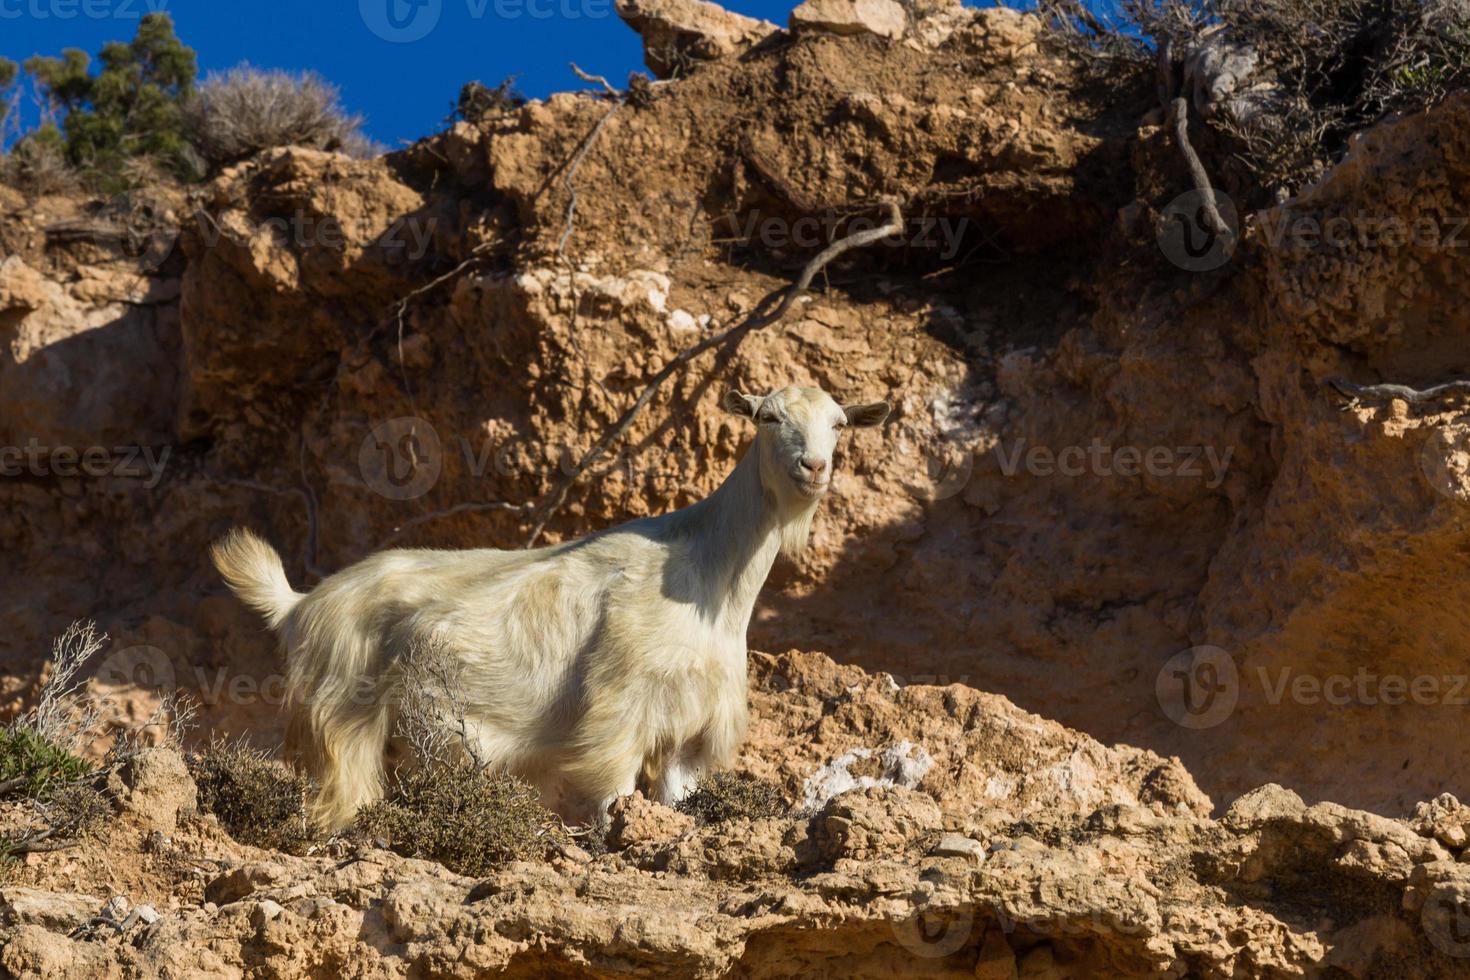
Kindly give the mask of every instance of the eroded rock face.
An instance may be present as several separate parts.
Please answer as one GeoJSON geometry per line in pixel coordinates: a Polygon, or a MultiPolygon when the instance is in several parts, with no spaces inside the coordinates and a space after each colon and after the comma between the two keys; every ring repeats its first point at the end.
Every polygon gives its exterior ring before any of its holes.
{"type": "MultiPolygon", "coordinates": [[[[829,943],[892,959],[891,923],[975,914],[971,968],[1044,970],[1098,955],[1048,927],[996,932],[986,903],[1025,923],[1104,919],[1110,952],[1133,971],[1301,972],[1322,962],[1368,976],[1377,958],[1418,968],[1442,948],[1400,904],[1412,894],[1442,935],[1458,891],[1462,820],[1440,795],[1470,777],[1459,743],[1467,650],[1464,404],[1338,401],[1321,383],[1330,376],[1425,386],[1470,374],[1455,215],[1470,213],[1470,99],[1365,132],[1342,163],[1294,201],[1246,218],[1230,275],[1182,271],[1151,237],[1179,183],[1167,133],[1141,122],[1153,94],[1098,103],[1068,59],[1039,44],[1033,16],[915,2],[901,39],[810,30],[720,56],[609,117],[577,169],[575,220],[568,226],[565,165],[610,106],[586,95],[556,95],[373,162],[287,148],[241,164],[179,206],[178,250],[140,261],[62,233],[82,205],[0,193],[0,444],[169,446],[162,476],[37,474],[0,478],[0,544],[12,570],[0,615],[4,694],[13,704],[32,687],[51,637],[78,615],[95,615],[114,639],[96,683],[126,721],[146,718],[162,687],[200,694],[208,726],[277,741],[281,688],[275,644],[207,569],[205,546],[234,523],[251,524],[278,545],[297,588],[384,547],[521,547],[548,492],[678,351],[743,316],[889,193],[906,202],[904,239],[846,255],[785,319],[702,358],[659,391],[608,461],[574,485],[545,540],[561,540],[700,498],[735,464],[750,433],[718,410],[721,392],[801,383],[897,407],[884,430],[848,438],[807,551],[776,568],[750,632],[758,648],[824,650],[875,675],[813,657],[754,658],[756,720],[742,765],[802,798],[819,772],[851,779],[815,801],[831,828],[793,819],[632,839],[617,861],[660,875],[635,942],[614,935],[599,900],[587,899],[588,936],[486,954],[530,972],[544,955],[591,969],[657,947],[675,971],[822,961],[829,943]],[[892,800],[932,799],[939,825],[888,836],[892,800]],[[1361,896],[1323,927],[1298,915],[1325,888],[1361,896]],[[715,909],[715,927],[658,932],[669,907],[715,909]],[[890,775],[885,759],[907,743],[930,761],[918,777],[890,775]],[[983,842],[987,858],[933,852],[945,833],[983,842]]],[[[330,934],[322,962],[358,965],[383,954],[355,928],[453,946],[435,903],[463,886],[434,872],[388,901],[398,884],[354,880],[351,903],[322,884],[308,908],[280,882],[230,879],[281,907],[168,915],[148,956],[193,956],[167,937],[330,934]]],[[[553,903],[520,898],[509,876],[494,911],[551,936],[553,903]]],[[[658,6],[674,33],[713,10],[658,6]]],[[[573,890],[559,869],[534,868],[527,887],[573,890]]],[[[59,963],[89,952],[45,940],[59,963]]]]}
{"type": "MultiPolygon", "coordinates": [[[[1437,840],[1465,809],[1450,796],[1428,801],[1410,822],[1329,804],[1308,805],[1282,786],[1266,786],[1243,797],[1218,822],[1178,762],[1122,746],[1109,748],[987,695],[983,714],[961,686],[903,688],[816,654],[754,655],[751,682],[753,732],[737,768],[781,782],[791,796],[824,765],[883,733],[918,737],[938,762],[914,788],[880,785],[848,789],[813,810],[703,825],[634,794],[614,804],[615,853],[508,864],[479,881],[363,845],[336,856],[290,857],[230,842],[212,820],[182,814],[168,843],[140,845],[135,820],[149,806],[138,792],[119,800],[123,821],[61,859],[26,859],[23,885],[0,889],[0,964],[16,975],[259,975],[383,974],[604,976],[611,972],[676,977],[831,975],[853,976],[1152,976],[1455,975],[1464,952],[1456,915],[1470,892],[1462,842],[1437,840]],[[1088,778],[1039,779],[1026,792],[997,792],[997,785],[1050,759],[1088,758],[1088,778]],[[117,912],[151,903],[159,914],[81,933],[74,930],[104,904],[77,888],[111,892],[117,912]],[[1171,771],[1178,798],[1141,801],[1147,773],[1171,771]]],[[[173,800],[192,795],[189,776],[152,763],[159,793],[173,800]]]]}

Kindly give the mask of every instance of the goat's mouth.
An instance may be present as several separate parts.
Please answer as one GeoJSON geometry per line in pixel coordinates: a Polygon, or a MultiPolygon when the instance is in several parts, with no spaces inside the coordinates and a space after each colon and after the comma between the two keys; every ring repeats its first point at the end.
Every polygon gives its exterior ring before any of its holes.
{"type": "Polygon", "coordinates": [[[824,495],[830,488],[830,479],[814,480],[794,475],[793,480],[802,495],[810,499],[815,499],[824,495]]]}

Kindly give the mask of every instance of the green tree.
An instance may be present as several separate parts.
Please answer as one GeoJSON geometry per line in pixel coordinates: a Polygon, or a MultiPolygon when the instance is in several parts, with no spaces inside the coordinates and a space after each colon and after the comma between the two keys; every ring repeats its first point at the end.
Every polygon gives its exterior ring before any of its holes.
{"type": "Polygon", "coordinates": [[[108,42],[98,55],[99,71],[93,75],[90,56],[77,49],[65,49],[59,57],[34,57],[25,61],[25,70],[35,78],[62,120],[66,155],[72,165],[89,172],[103,186],[118,184],[124,163],[130,158],[150,156],[180,177],[193,177],[183,130],[181,107],[191,94],[197,74],[196,54],[177,39],[172,21],[167,14],[152,13],[143,17],[132,42],[108,42]]]}
{"type": "Polygon", "coordinates": [[[6,95],[5,91],[17,78],[18,67],[16,63],[0,56],[0,149],[3,149],[4,139],[6,132],[5,127],[9,114],[13,107],[11,101],[6,95]]]}

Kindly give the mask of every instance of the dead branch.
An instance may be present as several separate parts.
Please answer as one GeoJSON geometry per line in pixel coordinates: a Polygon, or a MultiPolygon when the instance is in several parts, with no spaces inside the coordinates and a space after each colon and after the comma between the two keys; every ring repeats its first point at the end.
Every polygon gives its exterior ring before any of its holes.
{"type": "Polygon", "coordinates": [[[576,63],[572,62],[570,66],[573,73],[582,80],[598,84],[602,87],[604,93],[610,97],[621,99],[626,94],[611,85],[603,75],[592,75],[583,71],[576,63]]]}
{"type": "Polygon", "coordinates": [[[259,481],[237,478],[223,480],[228,485],[233,485],[281,496],[298,496],[304,503],[307,511],[308,537],[302,561],[304,569],[319,580],[326,577],[326,573],[315,564],[319,545],[318,504],[314,491],[306,478],[305,467],[306,442],[303,434],[299,456],[299,466],[302,486],[292,488],[280,488],[259,481]]]}
{"type": "Polygon", "coordinates": [[[845,252],[902,232],[904,221],[898,202],[890,197],[882,202],[888,219],[879,227],[851,234],[831,244],[808,263],[795,283],[765,297],[747,316],[728,328],[706,337],[675,355],[648,383],[633,404],[583,455],[571,473],[547,495],[537,522],[524,547],[533,547],[548,523],[565,501],[572,487],[581,476],[604,455],[610,446],[625,434],[665,381],[685,365],[711,349],[780,320],[797,300],[805,294],[816,275],[845,252]],[[774,302],[776,306],[768,312],[760,312],[774,302]]]}
{"type": "Polygon", "coordinates": [[[1340,377],[1327,378],[1323,383],[1334,389],[1351,403],[1367,400],[1387,401],[1396,399],[1415,404],[1422,404],[1446,395],[1456,394],[1470,396],[1470,380],[1456,380],[1420,390],[1403,385],[1386,383],[1382,384],[1362,385],[1350,382],[1340,377]]]}
{"type": "Polygon", "coordinates": [[[1209,177],[1189,138],[1188,131],[1188,99],[1180,96],[1173,99],[1170,111],[1174,129],[1175,140],[1187,163],[1195,188],[1201,195],[1204,214],[1210,231],[1218,235],[1231,236],[1233,232],[1220,214],[1209,177]]]}

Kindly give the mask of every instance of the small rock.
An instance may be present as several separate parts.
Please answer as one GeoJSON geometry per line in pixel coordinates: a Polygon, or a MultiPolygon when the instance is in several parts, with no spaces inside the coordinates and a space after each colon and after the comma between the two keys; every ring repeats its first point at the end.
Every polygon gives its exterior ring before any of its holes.
{"type": "Polygon", "coordinates": [[[841,35],[869,34],[895,39],[903,37],[909,21],[903,7],[894,0],[806,0],[791,12],[789,24],[792,31],[809,30],[821,30],[841,35]]]}
{"type": "Polygon", "coordinates": [[[138,919],[146,925],[151,925],[160,919],[160,913],[152,906],[148,904],[141,904],[134,909],[134,913],[138,919]]]}
{"type": "Polygon", "coordinates": [[[265,924],[281,915],[284,910],[281,905],[271,899],[263,899],[257,903],[251,912],[250,921],[256,929],[262,928],[265,924]]]}
{"type": "Polygon", "coordinates": [[[131,910],[131,903],[124,895],[112,896],[104,906],[100,914],[115,921],[120,922],[126,917],[131,910]]]}
{"type": "Polygon", "coordinates": [[[964,857],[977,864],[983,862],[986,856],[986,849],[982,843],[971,838],[955,833],[943,834],[930,853],[942,857],[964,857]]]}
{"type": "Polygon", "coordinates": [[[108,789],[121,805],[124,813],[132,816],[150,830],[168,835],[176,830],[180,813],[192,813],[197,807],[197,790],[183,757],[172,748],[156,747],[141,750],[130,758],[120,769],[109,776],[108,789]]]}
{"type": "Polygon", "coordinates": [[[687,61],[715,61],[742,53],[779,29],[775,24],[732,12],[706,0],[616,0],[615,7],[619,16],[642,37],[645,63],[657,78],[670,78],[687,61]]]}
{"type": "Polygon", "coordinates": [[[13,928],[28,925],[36,925],[55,932],[69,932],[97,915],[103,904],[102,900],[92,896],[22,887],[0,888],[0,927],[13,928]]]}
{"type": "Polygon", "coordinates": [[[581,847],[574,843],[567,841],[556,844],[557,849],[561,856],[576,863],[585,863],[592,860],[591,854],[581,847]]]}
{"type": "Polygon", "coordinates": [[[693,829],[696,823],[693,818],[650,800],[636,792],[615,801],[610,811],[611,825],[608,840],[609,846],[615,850],[622,850],[635,844],[671,840],[693,829]]]}

